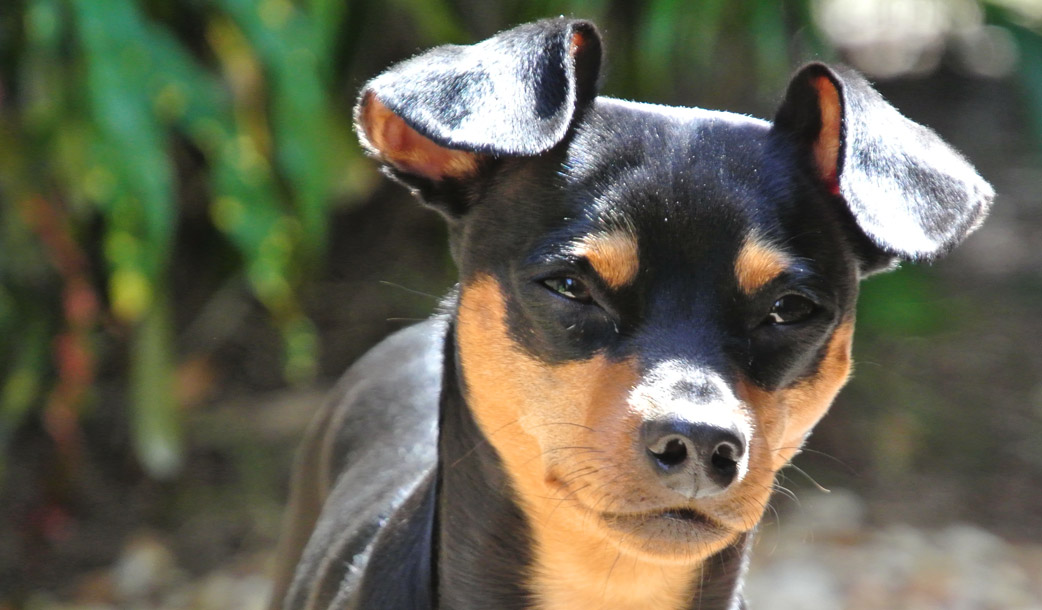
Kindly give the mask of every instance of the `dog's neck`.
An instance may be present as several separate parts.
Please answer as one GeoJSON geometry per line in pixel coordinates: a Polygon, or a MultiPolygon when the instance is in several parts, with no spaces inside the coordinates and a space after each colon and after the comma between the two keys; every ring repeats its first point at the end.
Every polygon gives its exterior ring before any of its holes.
{"type": "Polygon", "coordinates": [[[443,610],[466,610],[484,608],[555,610],[559,608],[601,608],[650,607],[633,598],[633,591],[642,591],[650,599],[683,596],[671,607],[728,610],[741,607],[737,589],[746,564],[746,537],[706,560],[703,566],[667,570],[661,565],[619,560],[619,553],[595,541],[583,548],[570,544],[553,544],[553,522],[541,523],[538,534],[531,525],[532,518],[518,503],[511,480],[497,452],[481,432],[462,393],[452,328],[447,334],[439,433],[439,467],[436,530],[436,596],[443,610]],[[538,536],[544,538],[538,557],[535,548],[538,536]],[[618,604],[630,596],[630,605],[618,604]],[[544,569],[536,569],[537,559],[544,569]]]}
{"type": "Polygon", "coordinates": [[[495,449],[485,440],[463,398],[455,354],[454,329],[450,328],[447,333],[439,428],[439,467],[435,540],[436,546],[436,597],[443,610],[474,610],[490,608],[509,610],[527,610],[535,605],[526,586],[528,568],[532,562],[529,528],[521,509],[510,497],[510,483],[495,449]]]}

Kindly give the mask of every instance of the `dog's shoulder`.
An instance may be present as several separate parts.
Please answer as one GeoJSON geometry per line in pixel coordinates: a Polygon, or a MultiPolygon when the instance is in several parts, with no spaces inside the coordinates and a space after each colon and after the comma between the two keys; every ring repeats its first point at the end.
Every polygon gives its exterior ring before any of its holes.
{"type": "MultiPolygon", "coordinates": [[[[388,555],[379,548],[420,545],[429,534],[429,517],[433,517],[432,484],[437,462],[438,403],[442,384],[442,353],[447,322],[436,317],[392,334],[357,361],[339,381],[330,401],[314,419],[296,469],[300,476],[315,477],[313,494],[302,494],[298,501],[337,509],[321,511],[307,545],[301,550],[296,572],[286,596],[285,608],[315,608],[338,607],[351,600],[338,599],[346,591],[366,591],[361,577],[371,558],[388,555]]],[[[423,569],[421,563],[401,564],[396,570],[423,569]]],[[[412,583],[418,582],[416,575],[402,576],[412,583]]],[[[396,558],[411,555],[391,552],[396,558]]]]}
{"type": "Polygon", "coordinates": [[[343,376],[332,393],[334,400],[329,406],[327,433],[330,454],[328,464],[332,473],[355,469],[362,463],[373,460],[383,464],[403,459],[403,448],[413,448],[425,454],[417,457],[434,461],[438,404],[442,382],[442,361],[447,321],[439,316],[401,330],[385,339],[362,357],[343,376]]]}

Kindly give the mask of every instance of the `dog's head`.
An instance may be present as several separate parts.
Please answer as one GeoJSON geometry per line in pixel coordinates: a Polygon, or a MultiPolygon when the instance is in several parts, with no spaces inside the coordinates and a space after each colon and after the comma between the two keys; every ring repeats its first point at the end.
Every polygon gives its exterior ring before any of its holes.
{"type": "Polygon", "coordinates": [[[904,118],[856,73],[812,63],[794,76],[773,124],[729,113],[641,104],[596,97],[601,50],[598,32],[587,22],[557,19],[522,26],[470,47],[440,47],[390,69],[365,86],[355,115],[360,136],[371,155],[448,219],[461,282],[454,327],[464,394],[481,430],[500,455],[522,507],[533,517],[604,537],[623,550],[670,562],[704,559],[756,525],[766,507],[775,474],[796,453],[848,377],[858,280],[903,260],[930,260],[948,251],[979,224],[993,192],[965,160],[927,129],[904,118]]]}

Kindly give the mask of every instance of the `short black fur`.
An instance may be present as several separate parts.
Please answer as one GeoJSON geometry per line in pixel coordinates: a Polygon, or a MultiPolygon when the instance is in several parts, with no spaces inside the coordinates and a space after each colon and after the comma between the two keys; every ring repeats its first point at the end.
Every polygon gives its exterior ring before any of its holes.
{"type": "Polygon", "coordinates": [[[533,599],[525,584],[532,566],[531,545],[527,524],[519,508],[508,477],[497,454],[478,429],[462,395],[451,331],[446,338],[446,391],[442,393],[439,445],[438,486],[439,566],[437,583],[440,607],[462,610],[479,610],[487,608],[522,610],[532,607],[533,599]]]}

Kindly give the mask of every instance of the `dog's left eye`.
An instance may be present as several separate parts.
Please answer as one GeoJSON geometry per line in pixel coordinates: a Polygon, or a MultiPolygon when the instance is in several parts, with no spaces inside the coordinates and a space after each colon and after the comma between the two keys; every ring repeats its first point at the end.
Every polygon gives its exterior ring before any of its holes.
{"type": "Polygon", "coordinates": [[[589,288],[582,282],[574,278],[573,277],[553,277],[542,280],[543,285],[552,291],[568,299],[583,303],[588,303],[592,302],[592,296],[589,288]]]}
{"type": "Polygon", "coordinates": [[[775,301],[766,319],[766,323],[774,325],[781,325],[792,324],[803,321],[813,315],[817,308],[816,304],[808,298],[795,294],[791,294],[782,297],[775,301]]]}

